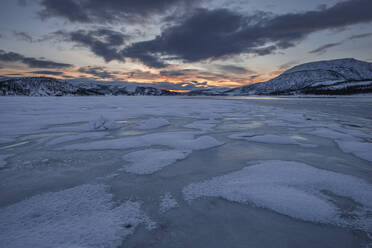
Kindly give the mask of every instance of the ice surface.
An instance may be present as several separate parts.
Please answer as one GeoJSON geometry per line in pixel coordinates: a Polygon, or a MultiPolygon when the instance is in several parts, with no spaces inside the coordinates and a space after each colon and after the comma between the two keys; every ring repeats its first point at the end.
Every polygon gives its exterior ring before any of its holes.
{"type": "Polygon", "coordinates": [[[269,134],[261,135],[256,135],[252,132],[243,132],[241,133],[235,133],[231,135],[228,136],[229,138],[234,139],[243,139],[249,141],[261,143],[275,144],[290,145],[306,145],[301,143],[300,143],[296,140],[306,140],[306,139],[300,136],[286,136],[269,134]]]}
{"type": "Polygon", "coordinates": [[[367,213],[372,210],[372,185],[358,178],[329,171],[318,169],[303,163],[288,161],[262,161],[257,164],[252,166],[246,167],[239,171],[233,172],[223,176],[216,177],[210,180],[198,183],[193,183],[184,188],[183,192],[186,200],[193,200],[204,196],[215,197],[221,197],[231,201],[243,203],[250,203],[260,207],[267,208],[279,213],[289,216],[307,221],[326,223],[344,226],[351,226],[372,231],[372,226],[368,226],[364,223],[372,223],[371,218],[367,213]],[[350,220],[342,218],[339,210],[324,191],[329,191],[339,196],[350,198],[363,205],[366,211],[362,212],[352,212],[357,216],[355,220],[350,220]]]}
{"type": "Polygon", "coordinates": [[[89,122],[89,124],[92,130],[108,130],[115,129],[119,128],[119,125],[112,120],[107,118],[102,115],[97,119],[89,122]]]}
{"type": "Polygon", "coordinates": [[[249,137],[245,138],[246,140],[255,142],[264,143],[276,144],[289,145],[299,145],[300,143],[295,139],[291,137],[287,136],[283,136],[277,135],[268,134],[266,135],[260,135],[252,137],[249,137]]]}
{"type": "Polygon", "coordinates": [[[102,138],[108,133],[104,132],[91,132],[87,133],[84,133],[71,135],[67,135],[60,137],[54,139],[46,143],[46,145],[54,145],[66,142],[73,141],[81,139],[97,139],[102,138]]]}
{"type": "Polygon", "coordinates": [[[340,132],[335,131],[327,128],[319,128],[314,131],[310,132],[310,134],[313,134],[318,136],[323,137],[334,139],[349,140],[358,140],[358,139],[351,135],[340,132]]]}
{"type": "Polygon", "coordinates": [[[255,136],[256,135],[252,132],[244,132],[240,133],[235,133],[228,136],[231,139],[247,139],[255,136]]]}
{"type": "Polygon", "coordinates": [[[197,133],[193,132],[165,132],[163,133],[158,133],[150,134],[139,136],[107,140],[95,141],[88,143],[83,143],[68,145],[59,149],[64,150],[90,150],[113,149],[125,149],[141,147],[148,147],[154,145],[159,145],[168,146],[176,149],[183,150],[197,150],[210,148],[224,144],[218,141],[212,137],[208,136],[201,136],[197,138],[194,138],[197,133]]]}
{"type": "Polygon", "coordinates": [[[0,154],[12,156],[1,160],[8,162],[0,171],[0,247],[176,247],[234,247],[280,248],[291,247],[364,247],[372,241],[367,235],[371,232],[371,161],[354,157],[362,154],[367,158],[372,138],[372,98],[309,98],[305,99],[266,97],[249,98],[243,97],[173,97],[0,97],[0,143],[0,154]],[[164,118],[172,124],[162,128],[138,129],[138,124],[145,120],[164,118]],[[119,125],[113,129],[102,120],[97,121],[97,129],[89,124],[100,117],[119,125]],[[143,211],[154,217],[159,225],[155,231],[147,231],[155,226],[143,211]],[[187,198],[190,204],[182,199],[183,188],[187,198]],[[274,162],[266,160],[293,160],[288,162],[274,162]],[[215,196],[193,201],[201,196],[215,196]],[[134,170],[128,173],[119,170],[134,170]],[[312,149],[301,148],[312,145],[312,149]],[[124,161],[123,156],[131,159],[124,161]]]}
{"type": "Polygon", "coordinates": [[[14,139],[15,138],[7,137],[0,137],[0,144],[4,143],[8,143],[13,141],[14,139]]]}
{"type": "Polygon", "coordinates": [[[151,149],[148,149],[130,153],[122,157],[125,160],[132,163],[128,166],[124,167],[124,171],[136,174],[151,174],[157,171],[162,169],[162,168],[172,164],[179,160],[183,159],[190,154],[190,151],[169,150],[151,149]]]}
{"type": "Polygon", "coordinates": [[[188,128],[199,129],[204,132],[210,131],[214,129],[218,123],[218,121],[213,119],[208,119],[210,120],[203,120],[195,121],[191,123],[184,126],[184,127],[188,128]]]}
{"type": "Polygon", "coordinates": [[[138,126],[139,129],[145,129],[143,130],[150,129],[154,129],[169,125],[170,124],[169,121],[163,118],[152,118],[150,119],[149,119],[140,123],[138,126]]]}
{"type": "Polygon", "coordinates": [[[178,206],[178,204],[177,202],[172,195],[168,192],[165,193],[165,194],[161,196],[159,209],[160,213],[164,213],[178,206]]]}
{"type": "Polygon", "coordinates": [[[5,159],[8,159],[6,158],[13,156],[10,154],[0,154],[0,168],[5,167],[7,163],[6,163],[5,159]]]}
{"type": "Polygon", "coordinates": [[[112,195],[108,193],[103,185],[84,185],[57,192],[53,192],[35,196],[0,210],[0,247],[9,247],[15,248],[36,247],[40,248],[61,247],[67,248],[72,247],[118,247],[124,239],[133,232],[137,225],[143,223],[149,226],[154,225],[145,214],[140,209],[141,205],[137,202],[128,201],[120,205],[116,205],[112,200],[112,195]]]}
{"type": "Polygon", "coordinates": [[[337,143],[342,150],[347,153],[351,153],[358,157],[366,160],[372,162],[372,143],[363,142],[355,141],[337,141],[337,143]]]}

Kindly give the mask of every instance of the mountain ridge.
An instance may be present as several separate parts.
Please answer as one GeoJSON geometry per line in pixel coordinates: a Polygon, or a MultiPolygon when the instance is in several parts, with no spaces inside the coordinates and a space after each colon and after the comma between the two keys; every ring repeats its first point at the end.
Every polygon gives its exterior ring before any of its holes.
{"type": "Polygon", "coordinates": [[[150,95],[154,96],[171,95],[185,95],[192,96],[203,95],[207,96],[230,95],[291,95],[304,94],[327,95],[342,95],[372,93],[372,63],[362,61],[351,58],[341,59],[318,61],[301,64],[293,67],[287,70],[278,76],[265,82],[261,82],[226,90],[227,89],[217,87],[196,89],[183,93],[177,93],[172,91],[149,86],[108,83],[90,82],[70,82],[48,77],[40,77],[6,78],[0,79],[0,96],[20,95],[23,96],[63,96],[68,95],[72,96],[107,95],[150,95]]]}
{"type": "Polygon", "coordinates": [[[372,93],[372,63],[361,61],[351,58],[341,59],[318,61],[298,65],[289,69],[278,76],[268,81],[239,87],[224,92],[230,95],[260,95],[303,94],[347,94],[368,93],[372,93]]]}
{"type": "Polygon", "coordinates": [[[46,77],[25,77],[21,78],[15,78],[0,80],[0,96],[79,96],[102,95],[126,95],[130,96],[137,95],[173,95],[177,93],[169,91],[168,90],[158,89],[154,87],[118,85],[114,85],[101,83],[90,83],[74,84],[64,80],[46,77]]]}

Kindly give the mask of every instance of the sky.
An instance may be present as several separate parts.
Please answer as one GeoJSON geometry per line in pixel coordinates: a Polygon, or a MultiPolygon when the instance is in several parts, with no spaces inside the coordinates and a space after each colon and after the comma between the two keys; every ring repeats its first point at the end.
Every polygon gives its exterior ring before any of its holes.
{"type": "Polygon", "coordinates": [[[233,87],[265,81],[296,65],[313,61],[343,58],[354,58],[366,61],[372,61],[372,0],[183,0],[1,0],[0,17],[0,73],[1,77],[44,76],[62,79],[91,80],[113,82],[125,82],[148,83],[166,89],[182,91],[208,87],[233,87]]]}

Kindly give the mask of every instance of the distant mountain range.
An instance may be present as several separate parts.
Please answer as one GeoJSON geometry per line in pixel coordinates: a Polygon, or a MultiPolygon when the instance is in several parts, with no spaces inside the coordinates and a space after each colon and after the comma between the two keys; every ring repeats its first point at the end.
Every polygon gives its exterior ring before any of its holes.
{"type": "Polygon", "coordinates": [[[6,79],[0,82],[0,95],[5,96],[13,96],[17,95],[22,96],[75,96],[108,95],[152,95],[156,96],[167,95],[173,95],[177,93],[166,90],[159,89],[152,87],[146,87],[129,85],[116,85],[101,83],[73,83],[52,78],[42,77],[26,77],[20,78],[6,79]]]}
{"type": "MultiPolygon", "coordinates": [[[[232,89],[220,88],[204,88],[184,93],[182,95],[207,95],[211,96],[216,95],[294,95],[299,94],[336,95],[372,93],[372,63],[365,62],[354,59],[336,59],[338,60],[321,61],[308,63],[296,66],[286,71],[279,76],[266,82],[252,84],[232,89]]],[[[68,95],[72,96],[107,95],[151,95],[155,96],[168,95],[180,95],[180,93],[153,87],[119,84],[70,82],[44,77],[26,77],[24,78],[16,78],[4,79],[0,81],[0,95],[7,96],[13,95],[34,96],[63,96],[68,95]]]]}
{"type": "Polygon", "coordinates": [[[372,63],[365,62],[354,59],[336,59],[338,60],[321,61],[308,63],[296,66],[286,71],[279,76],[268,81],[244,86],[229,90],[223,93],[230,95],[282,95],[305,94],[319,94],[336,95],[368,93],[372,93],[372,63]]]}

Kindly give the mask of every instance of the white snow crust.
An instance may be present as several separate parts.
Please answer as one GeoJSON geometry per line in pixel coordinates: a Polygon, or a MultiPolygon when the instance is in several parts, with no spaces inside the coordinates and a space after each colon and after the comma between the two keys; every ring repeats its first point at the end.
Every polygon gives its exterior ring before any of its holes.
{"type": "Polygon", "coordinates": [[[167,192],[163,194],[160,199],[160,204],[159,209],[160,213],[165,213],[172,209],[177,207],[178,205],[177,201],[174,198],[171,193],[167,192]]]}
{"type": "Polygon", "coordinates": [[[150,129],[154,129],[169,125],[170,124],[169,121],[163,118],[151,118],[147,120],[142,122],[138,125],[138,129],[144,129],[142,130],[150,129]]]}
{"type": "Polygon", "coordinates": [[[15,248],[36,247],[40,248],[61,247],[65,248],[74,247],[90,247],[94,248],[109,247],[117,247],[128,235],[132,234],[137,225],[143,223],[150,227],[155,224],[140,210],[141,205],[137,202],[128,201],[120,205],[115,205],[112,199],[112,195],[108,193],[103,185],[84,185],[57,192],[52,192],[34,196],[30,198],[4,208],[0,210],[0,247],[9,247],[15,248]]]}
{"type": "Polygon", "coordinates": [[[142,150],[130,153],[123,156],[124,160],[131,162],[129,166],[124,167],[124,171],[136,174],[151,174],[165,167],[174,163],[178,160],[183,159],[191,153],[190,151],[169,150],[151,149],[142,150]]]}
{"type": "Polygon", "coordinates": [[[183,191],[185,199],[189,201],[205,196],[214,197],[221,197],[228,200],[241,203],[252,204],[259,207],[267,208],[279,213],[295,218],[307,221],[327,223],[344,226],[353,226],[357,228],[368,230],[372,230],[371,222],[372,218],[367,214],[372,208],[372,186],[366,182],[355,177],[315,168],[306,164],[292,161],[261,161],[258,164],[246,167],[239,171],[234,172],[199,183],[193,183],[185,187],[183,191]],[[341,217],[341,212],[324,191],[329,191],[339,196],[350,198],[364,206],[363,210],[353,212],[357,218],[353,220],[345,219],[341,217]]]}

